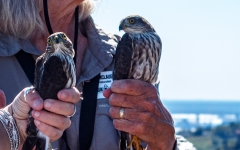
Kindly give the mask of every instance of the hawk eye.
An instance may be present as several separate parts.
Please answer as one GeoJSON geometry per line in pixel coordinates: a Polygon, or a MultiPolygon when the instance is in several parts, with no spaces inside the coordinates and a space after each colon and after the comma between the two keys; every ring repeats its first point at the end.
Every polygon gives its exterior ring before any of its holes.
{"type": "Polygon", "coordinates": [[[65,39],[66,41],[67,38],[65,34],[62,35],[63,39],[65,39]]]}
{"type": "Polygon", "coordinates": [[[51,39],[47,39],[49,40],[47,41],[49,45],[52,43],[51,39]]]}
{"type": "Polygon", "coordinates": [[[135,22],[135,20],[133,19],[129,19],[129,23],[132,24],[136,23],[135,22]]]}

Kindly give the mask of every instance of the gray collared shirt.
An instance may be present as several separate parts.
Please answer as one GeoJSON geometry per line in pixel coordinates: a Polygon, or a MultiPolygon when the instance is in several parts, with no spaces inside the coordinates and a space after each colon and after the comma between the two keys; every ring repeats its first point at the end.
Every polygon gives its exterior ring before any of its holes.
{"type": "MultiPolygon", "coordinates": [[[[113,56],[115,53],[116,48],[119,37],[115,35],[111,34],[107,34],[100,29],[97,25],[95,25],[91,17],[83,22],[84,27],[88,40],[88,49],[86,52],[81,69],[81,74],[77,81],[77,87],[79,91],[82,91],[82,83],[86,82],[90,80],[98,74],[105,71],[112,71],[113,63],[113,56]]],[[[8,35],[4,35],[0,34],[0,89],[4,91],[7,99],[7,104],[11,103],[16,95],[25,87],[32,86],[17,60],[15,57],[15,54],[22,50],[28,53],[39,56],[41,54],[31,43],[28,39],[19,39],[8,35]]],[[[106,98],[100,97],[97,101],[97,106],[95,120],[94,133],[91,145],[90,150],[117,150],[120,138],[120,135],[119,131],[115,129],[113,125],[112,120],[109,114],[109,108],[110,108],[108,100],[106,98]]],[[[80,116],[81,100],[76,104],[77,108],[76,113],[72,118],[72,124],[66,131],[68,145],[69,145],[71,150],[76,150],[80,149],[79,144],[79,128],[80,116]]],[[[175,148],[183,150],[187,149],[195,150],[191,143],[186,140],[180,140],[175,148]],[[184,145],[189,145],[189,147],[184,145]]],[[[62,138],[52,143],[54,149],[61,150],[66,150],[66,144],[62,138]]]]}
{"type": "MultiPolygon", "coordinates": [[[[19,39],[11,36],[5,35],[0,35],[0,89],[4,91],[6,95],[7,100],[7,104],[11,103],[16,95],[25,87],[32,86],[28,79],[18,62],[14,55],[21,50],[34,55],[40,55],[40,52],[32,45],[28,39],[19,39]]],[[[82,83],[90,80],[98,74],[104,71],[112,71],[113,54],[114,55],[118,40],[114,35],[104,33],[99,27],[95,25],[91,17],[83,22],[84,27],[88,40],[88,49],[86,52],[81,69],[81,74],[77,81],[77,88],[82,92],[82,83]]],[[[95,120],[94,133],[90,150],[111,150],[118,149],[119,136],[119,132],[115,129],[113,125],[112,120],[109,114],[109,104],[107,98],[100,97],[97,101],[97,106],[95,120]]],[[[68,144],[72,150],[80,149],[79,146],[79,127],[80,115],[81,101],[76,104],[77,108],[76,114],[72,118],[72,123],[70,127],[66,130],[67,140],[68,144]]],[[[53,143],[53,149],[64,150],[66,149],[66,145],[62,138],[53,143]]]]}

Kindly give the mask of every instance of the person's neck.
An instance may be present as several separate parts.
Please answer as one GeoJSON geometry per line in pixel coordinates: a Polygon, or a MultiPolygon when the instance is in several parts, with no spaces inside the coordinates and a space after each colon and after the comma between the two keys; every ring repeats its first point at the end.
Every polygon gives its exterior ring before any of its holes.
{"type": "MultiPolygon", "coordinates": [[[[69,37],[72,42],[74,38],[74,30],[75,12],[75,8],[83,1],[81,0],[69,0],[61,1],[61,4],[56,2],[55,0],[48,0],[48,14],[50,22],[53,32],[64,32],[69,37]]],[[[50,35],[47,28],[45,19],[44,14],[44,10],[43,5],[42,3],[41,8],[40,15],[43,21],[44,27],[45,32],[43,33],[36,31],[33,34],[30,38],[30,39],[34,45],[38,48],[41,53],[45,52],[45,45],[47,37],[50,35]],[[43,47],[40,45],[44,45],[43,47]]]]}
{"type": "MultiPolygon", "coordinates": [[[[56,0],[48,0],[48,13],[53,32],[63,32],[72,34],[72,28],[74,28],[74,24],[75,8],[83,1],[81,0],[67,0],[57,3],[56,0]],[[53,8],[55,9],[52,9],[53,8]]],[[[45,22],[44,14],[43,10],[42,12],[41,10],[41,16],[45,22]]]]}

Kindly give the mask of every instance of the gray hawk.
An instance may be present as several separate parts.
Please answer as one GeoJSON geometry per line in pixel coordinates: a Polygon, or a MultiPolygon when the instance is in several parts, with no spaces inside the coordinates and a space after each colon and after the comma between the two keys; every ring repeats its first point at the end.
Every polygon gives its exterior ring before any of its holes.
{"type": "MultiPolygon", "coordinates": [[[[72,43],[68,37],[62,32],[58,32],[53,34],[48,37],[47,42],[46,52],[37,58],[35,66],[36,66],[35,71],[34,87],[35,89],[43,99],[43,100],[48,99],[58,99],[57,94],[59,91],[65,88],[70,88],[75,86],[76,82],[76,76],[75,65],[73,59],[75,54],[72,43]]],[[[28,135],[25,141],[23,146],[23,150],[32,150],[36,145],[36,150],[51,150],[51,145],[48,137],[39,131],[36,127],[34,123],[34,119],[31,114],[31,109],[29,113],[29,118],[28,125],[26,131],[27,135],[28,135]]]]}
{"type": "MultiPolygon", "coordinates": [[[[156,84],[158,82],[159,64],[161,56],[162,48],[162,44],[160,38],[152,26],[147,20],[140,16],[136,15],[132,15],[123,19],[120,23],[119,30],[124,30],[125,32],[117,46],[116,51],[114,66],[113,75],[113,80],[128,79],[137,79],[148,82],[152,84],[156,84]]],[[[131,135],[128,133],[121,131],[121,135],[120,148],[122,150],[139,150],[143,149],[141,145],[140,140],[135,135],[131,135]]]]}

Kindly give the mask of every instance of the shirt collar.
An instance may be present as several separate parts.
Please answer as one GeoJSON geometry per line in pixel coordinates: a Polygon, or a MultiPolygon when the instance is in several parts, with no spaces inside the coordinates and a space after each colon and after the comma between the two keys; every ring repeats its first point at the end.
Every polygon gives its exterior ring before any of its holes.
{"type": "Polygon", "coordinates": [[[36,55],[40,55],[41,53],[32,45],[28,39],[21,39],[8,35],[0,34],[0,56],[7,57],[5,56],[10,56],[14,55],[20,51],[20,50],[24,50],[25,52],[30,53],[36,55]]]}
{"type": "MultiPolygon", "coordinates": [[[[113,59],[113,54],[115,54],[115,50],[117,45],[118,39],[112,34],[107,34],[101,29],[96,25],[94,23],[92,17],[90,17],[83,22],[82,23],[86,32],[86,35],[88,39],[88,49],[85,55],[82,66],[80,80],[79,78],[78,83],[92,78],[98,74],[111,64],[113,59]]],[[[28,53],[36,55],[41,55],[41,53],[33,46],[29,40],[30,39],[21,39],[8,35],[6,35],[0,34],[0,56],[12,56],[19,52],[21,50],[23,50],[28,53]]]]}
{"type": "Polygon", "coordinates": [[[83,25],[85,29],[88,40],[88,49],[86,52],[82,65],[81,70],[81,74],[80,78],[77,83],[78,84],[83,81],[91,79],[101,72],[112,63],[113,58],[113,54],[114,56],[117,45],[118,39],[112,34],[107,34],[101,29],[96,25],[94,24],[93,19],[90,17],[84,21],[83,25]]]}

